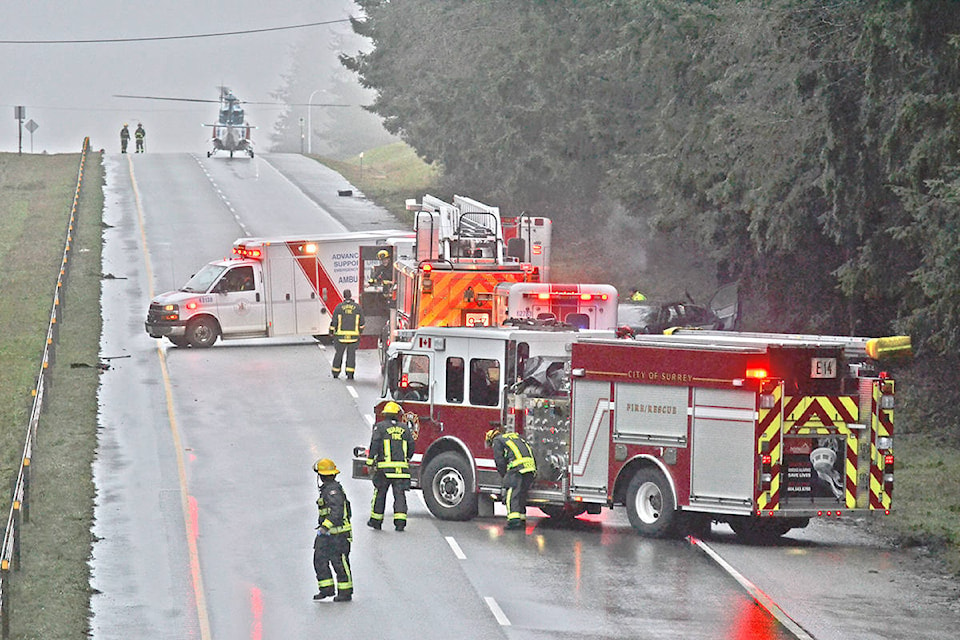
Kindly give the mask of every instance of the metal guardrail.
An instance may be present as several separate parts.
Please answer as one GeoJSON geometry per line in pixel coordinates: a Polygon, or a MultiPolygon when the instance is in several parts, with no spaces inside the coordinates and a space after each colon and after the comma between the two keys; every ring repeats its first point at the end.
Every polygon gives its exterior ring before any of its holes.
{"type": "Polygon", "coordinates": [[[30,492],[30,469],[33,445],[47,389],[47,375],[49,368],[54,362],[64,304],[64,286],[69,266],[69,258],[83,177],[84,166],[89,148],[89,136],[83,142],[77,184],[68,223],[62,260],[57,280],[43,354],[36,386],[32,392],[33,401],[28,422],[22,458],[13,490],[12,501],[0,550],[0,629],[3,639],[9,638],[10,603],[10,570],[19,571],[20,567],[21,532],[23,523],[29,522],[30,492]]]}

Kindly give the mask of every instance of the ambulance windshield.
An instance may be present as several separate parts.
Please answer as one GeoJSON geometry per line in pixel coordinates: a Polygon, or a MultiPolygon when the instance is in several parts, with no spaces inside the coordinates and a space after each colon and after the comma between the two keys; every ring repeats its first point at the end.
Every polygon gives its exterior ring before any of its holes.
{"type": "Polygon", "coordinates": [[[190,279],[180,290],[185,292],[200,293],[207,292],[211,286],[216,281],[226,268],[225,266],[208,264],[190,278],[190,279]]]}

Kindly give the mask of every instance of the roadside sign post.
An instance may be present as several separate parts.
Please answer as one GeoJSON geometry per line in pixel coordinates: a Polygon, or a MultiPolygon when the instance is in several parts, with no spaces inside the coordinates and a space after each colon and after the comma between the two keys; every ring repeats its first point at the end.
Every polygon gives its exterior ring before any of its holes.
{"type": "Polygon", "coordinates": [[[30,151],[31,155],[34,151],[33,144],[33,134],[40,126],[31,118],[25,125],[30,134],[30,151]]]}
{"type": "Polygon", "coordinates": [[[19,134],[18,139],[18,154],[22,154],[22,135],[23,121],[25,117],[25,106],[15,106],[14,109],[15,113],[13,114],[18,121],[18,130],[19,134]]]}

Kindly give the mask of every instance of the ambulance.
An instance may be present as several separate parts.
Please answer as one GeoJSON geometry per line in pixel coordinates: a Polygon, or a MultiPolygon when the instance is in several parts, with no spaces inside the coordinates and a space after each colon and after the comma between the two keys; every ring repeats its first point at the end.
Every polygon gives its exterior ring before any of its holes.
{"type": "Polygon", "coordinates": [[[320,340],[329,339],[331,313],[344,298],[344,291],[349,290],[365,311],[366,325],[359,348],[375,348],[389,312],[380,295],[360,286],[369,276],[372,262],[360,259],[386,249],[394,260],[409,256],[413,249],[413,233],[404,231],[388,230],[269,238],[249,237],[235,240],[232,251],[233,257],[207,263],[179,289],[158,295],[150,303],[144,329],[153,338],[166,338],[179,347],[207,348],[219,339],[310,336],[320,340]]]}

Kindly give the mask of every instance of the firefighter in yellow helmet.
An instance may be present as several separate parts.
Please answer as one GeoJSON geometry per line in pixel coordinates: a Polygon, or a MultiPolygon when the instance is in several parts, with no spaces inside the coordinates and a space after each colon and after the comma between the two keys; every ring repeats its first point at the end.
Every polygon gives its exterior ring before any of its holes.
{"type": "Polygon", "coordinates": [[[386,249],[380,249],[377,255],[379,263],[373,267],[368,284],[375,287],[379,287],[383,296],[388,298],[392,295],[393,281],[393,266],[390,252],[386,249]]]}
{"type": "Polygon", "coordinates": [[[336,306],[331,317],[330,330],[334,337],[335,347],[335,353],[331,371],[334,378],[339,378],[345,354],[346,354],[345,372],[348,379],[354,379],[356,360],[356,352],[361,334],[364,328],[364,318],[360,305],[352,299],[352,292],[344,289],[342,302],[336,306]]]}
{"type": "Polygon", "coordinates": [[[507,529],[520,529],[524,527],[526,518],[526,502],[528,493],[536,475],[536,464],[532,450],[527,442],[515,432],[504,432],[496,428],[488,431],[485,437],[486,445],[493,448],[494,460],[498,471],[502,478],[503,499],[507,507],[507,529]]]}
{"type": "Polygon", "coordinates": [[[351,601],[353,592],[353,582],[349,559],[352,539],[351,506],[340,483],[335,479],[339,471],[334,462],[326,457],[314,462],[313,469],[318,476],[319,496],[317,500],[318,510],[318,523],[317,532],[314,542],[314,565],[319,591],[312,599],[319,600],[334,596],[334,601],[340,602],[351,601]]]}
{"type": "Polygon", "coordinates": [[[415,451],[415,442],[413,434],[406,422],[399,419],[404,410],[398,403],[390,401],[385,404],[381,411],[382,419],[374,424],[368,455],[367,464],[373,467],[372,479],[374,490],[370,517],[367,523],[372,529],[381,530],[384,518],[387,490],[392,488],[393,496],[393,519],[396,532],[404,531],[407,521],[407,508],[406,491],[410,489],[409,461],[415,451]]]}
{"type": "Polygon", "coordinates": [[[145,137],[146,133],[142,123],[138,123],[137,129],[135,131],[136,153],[144,153],[144,147],[145,137]]]}

